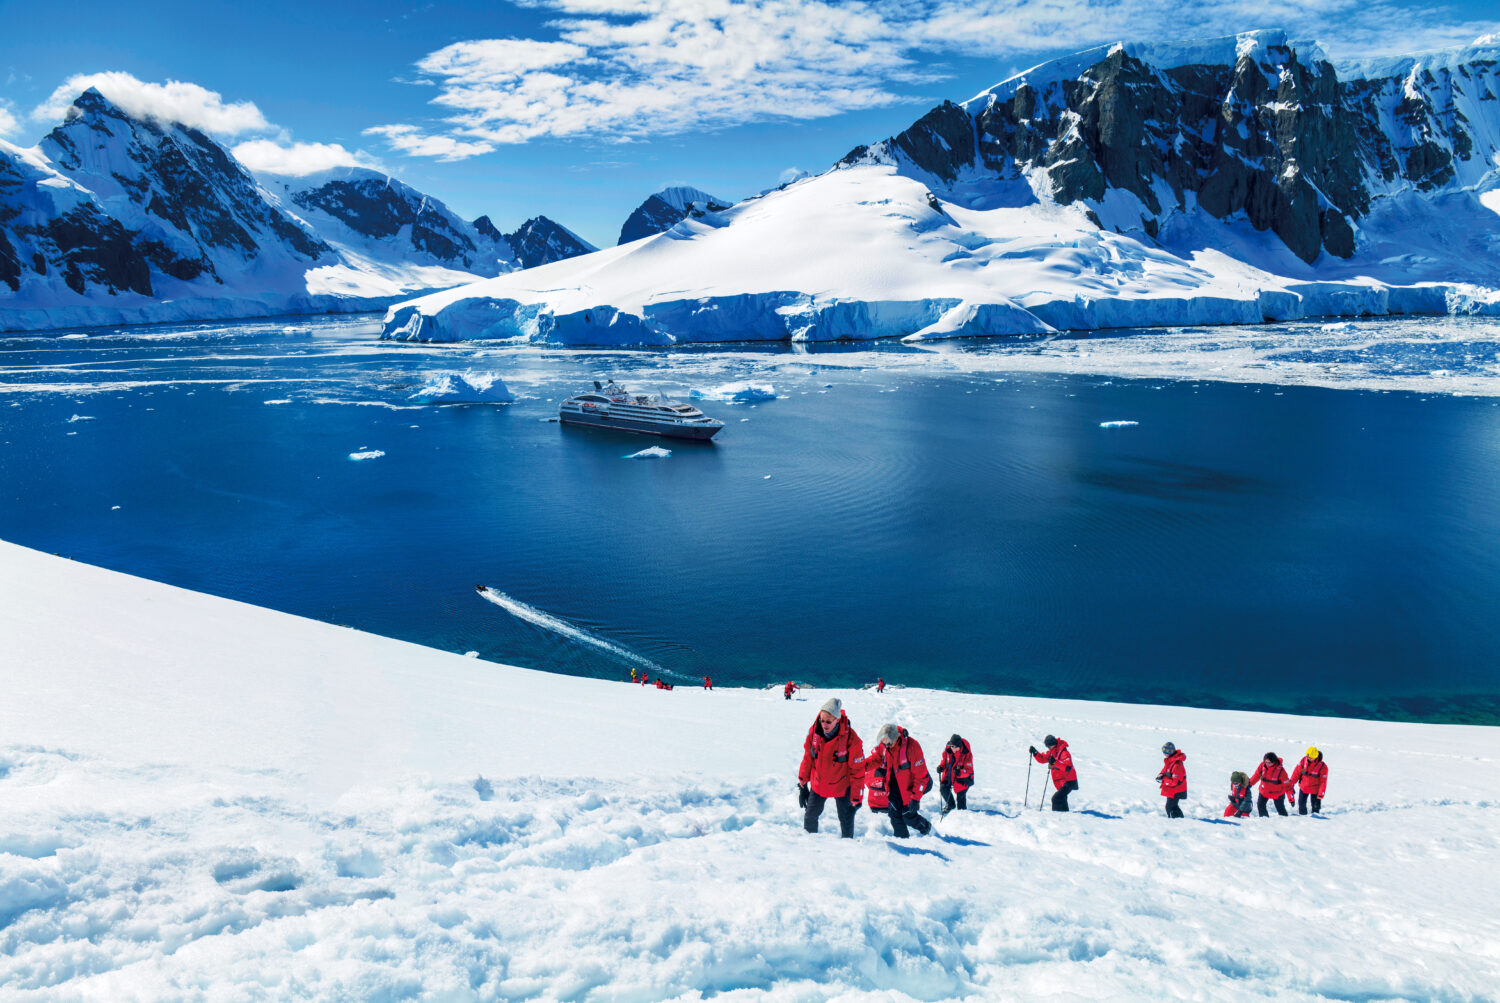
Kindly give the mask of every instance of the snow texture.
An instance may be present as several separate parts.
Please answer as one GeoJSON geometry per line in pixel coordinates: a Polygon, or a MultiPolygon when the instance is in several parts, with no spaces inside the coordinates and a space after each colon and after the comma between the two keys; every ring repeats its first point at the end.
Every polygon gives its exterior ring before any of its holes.
{"type": "Polygon", "coordinates": [[[0,684],[0,982],[8,999],[701,999],[856,1000],[1065,998],[1338,999],[1488,999],[1500,977],[1500,855],[1495,730],[907,690],[805,691],[789,703],[774,689],[660,690],[506,667],[163,586],[0,543],[0,684]],[[886,820],[861,811],[853,841],[802,832],[793,785],[805,729],[827,695],[838,695],[867,741],[886,720],[907,726],[932,758],[953,731],[972,742],[978,778],[968,811],[949,814],[929,837],[895,841],[886,820]],[[1223,820],[1228,775],[1272,749],[1293,761],[1309,743],[1322,748],[1332,769],[1324,817],[1223,820]],[[1024,751],[1048,732],[1069,739],[1082,783],[1068,815],[1037,811],[1042,777],[1024,751]],[[1188,819],[1167,821],[1153,781],[1167,739],[1188,752],[1188,819]]]}

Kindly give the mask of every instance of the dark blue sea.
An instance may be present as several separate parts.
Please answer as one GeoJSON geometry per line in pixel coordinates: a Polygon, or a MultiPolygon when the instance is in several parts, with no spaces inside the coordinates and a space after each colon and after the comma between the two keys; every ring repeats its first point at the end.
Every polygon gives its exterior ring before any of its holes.
{"type": "Polygon", "coordinates": [[[1473,321],[1380,321],[909,346],[573,351],[514,345],[380,343],[374,317],[163,326],[0,337],[0,538],[135,575],[491,660],[614,679],[649,661],[680,682],[710,674],[718,685],[899,683],[983,692],[1500,724],[1500,328],[1473,321]],[[713,444],[691,444],[559,426],[556,402],[607,375],[641,391],[708,392],[700,406],[728,424],[713,444]],[[496,371],[519,397],[512,405],[419,406],[408,399],[436,373],[496,371]],[[774,386],[774,398],[744,403],[713,399],[738,380],[774,386]],[[482,599],[476,583],[506,594],[526,616],[482,599]],[[668,458],[626,459],[651,444],[671,449],[668,458]]]}

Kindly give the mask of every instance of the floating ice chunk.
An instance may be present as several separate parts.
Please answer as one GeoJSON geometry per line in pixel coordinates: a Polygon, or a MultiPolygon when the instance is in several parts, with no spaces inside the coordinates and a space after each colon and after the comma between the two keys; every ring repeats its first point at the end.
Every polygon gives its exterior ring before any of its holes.
{"type": "Polygon", "coordinates": [[[91,420],[96,420],[94,416],[88,416],[73,414],[67,421],[67,423],[73,423],[91,420]]]}
{"type": "Polygon", "coordinates": [[[111,511],[119,510],[122,507],[119,505],[115,505],[111,506],[111,511]]]}
{"type": "Polygon", "coordinates": [[[1140,425],[1138,421],[1130,420],[1110,420],[1098,423],[1100,428],[1107,428],[1128,427],[1140,425]]]}
{"type": "Polygon", "coordinates": [[[745,382],[735,382],[721,385],[711,389],[692,388],[689,393],[691,398],[730,401],[747,401],[775,399],[777,395],[773,385],[745,382]]]}
{"type": "Polygon", "coordinates": [[[291,403],[291,399],[274,399],[262,401],[264,405],[278,405],[291,403]]]}
{"type": "Polygon", "coordinates": [[[628,454],[622,458],[631,459],[666,458],[672,456],[672,451],[659,446],[653,446],[644,449],[632,454],[628,454]]]}
{"type": "Polygon", "coordinates": [[[457,403],[511,403],[516,399],[498,375],[493,372],[466,372],[438,373],[429,377],[429,384],[412,395],[409,399],[434,404],[457,403]]]}
{"type": "Polygon", "coordinates": [[[366,451],[353,452],[349,454],[349,459],[353,461],[361,461],[383,457],[386,453],[382,450],[364,450],[366,451]]]}
{"type": "Polygon", "coordinates": [[[475,650],[465,651],[464,657],[469,658],[479,658],[479,652],[475,650]]]}

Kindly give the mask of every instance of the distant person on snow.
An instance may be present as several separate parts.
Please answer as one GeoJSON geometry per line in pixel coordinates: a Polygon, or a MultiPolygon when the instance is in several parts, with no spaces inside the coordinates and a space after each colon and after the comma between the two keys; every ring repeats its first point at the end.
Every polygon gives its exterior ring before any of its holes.
{"type": "Polygon", "coordinates": [[[877,678],[876,689],[877,693],[883,693],[885,686],[885,681],[881,678],[877,678]]]}
{"type": "Polygon", "coordinates": [[[1274,752],[1267,752],[1248,782],[1253,786],[1258,780],[1260,784],[1257,801],[1258,816],[1268,817],[1267,802],[1272,800],[1279,815],[1287,817],[1286,796],[1291,787],[1288,776],[1281,760],[1274,752]]]}
{"type": "Polygon", "coordinates": [[[855,814],[861,804],[864,791],[865,760],[863,746],[842,708],[841,699],[834,697],[825,702],[808,731],[804,744],[804,754],[799,771],[799,802],[804,810],[804,829],[810,833],[817,833],[825,800],[834,799],[843,838],[852,838],[855,814]]]}
{"type": "Polygon", "coordinates": [[[1325,794],[1328,776],[1328,768],[1319,750],[1315,747],[1308,747],[1306,754],[1294,769],[1289,780],[1290,789],[1300,789],[1298,793],[1298,813],[1304,815],[1308,814],[1310,799],[1312,813],[1317,814],[1321,812],[1322,800],[1325,794]]]}
{"type": "Polygon", "coordinates": [[[712,690],[712,682],[710,677],[706,675],[702,676],[703,684],[703,688],[706,690],[712,690]]]}
{"type": "Polygon", "coordinates": [[[1240,771],[1234,771],[1231,775],[1231,789],[1229,795],[1229,802],[1224,812],[1224,817],[1246,817],[1250,815],[1253,807],[1252,797],[1248,780],[1245,774],[1240,771]]]}
{"type": "Polygon", "coordinates": [[[1053,811],[1069,812],[1068,795],[1079,787],[1077,775],[1067,741],[1048,735],[1044,740],[1045,752],[1038,751],[1035,746],[1030,746],[1029,751],[1036,761],[1050,766],[1051,778],[1056,789],[1052,798],[1051,806],[1053,811]]]}
{"type": "Polygon", "coordinates": [[[630,670],[631,680],[632,683],[636,683],[638,674],[636,669],[633,665],[630,670]]]}
{"type": "Polygon", "coordinates": [[[784,687],[784,699],[791,701],[793,692],[800,688],[795,682],[788,681],[784,687]]]}
{"type": "Polygon", "coordinates": [[[920,744],[909,736],[905,729],[889,723],[882,726],[877,735],[877,745],[866,760],[866,781],[882,783],[893,830],[897,838],[910,838],[909,827],[925,835],[931,830],[931,824],[919,813],[920,799],[932,788],[932,779],[920,744]]]}
{"type": "Polygon", "coordinates": [[[938,772],[944,813],[954,810],[956,797],[956,809],[966,810],[966,792],[974,784],[973,759],[970,744],[955,733],[944,748],[938,772]]]}
{"type": "Polygon", "coordinates": [[[1179,804],[1187,795],[1187,781],[1185,765],[1185,753],[1177,749],[1172,742],[1167,742],[1161,747],[1164,758],[1163,768],[1156,778],[1160,784],[1160,793],[1166,800],[1166,813],[1169,818],[1183,818],[1184,814],[1179,804]]]}
{"type": "Polygon", "coordinates": [[[648,674],[642,672],[639,681],[641,686],[646,686],[650,684],[650,679],[648,674]]]}
{"type": "Polygon", "coordinates": [[[655,683],[656,688],[667,691],[674,689],[673,684],[666,683],[661,677],[658,677],[655,683]]]}

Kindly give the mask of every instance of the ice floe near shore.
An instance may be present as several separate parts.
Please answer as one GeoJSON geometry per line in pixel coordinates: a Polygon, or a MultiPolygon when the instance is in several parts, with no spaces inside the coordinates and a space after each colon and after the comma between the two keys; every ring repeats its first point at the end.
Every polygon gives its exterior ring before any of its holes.
{"type": "Polygon", "coordinates": [[[466,403],[512,403],[515,398],[498,374],[491,372],[480,372],[466,371],[454,373],[438,373],[430,376],[428,385],[411,395],[410,400],[433,404],[466,403]]]}

